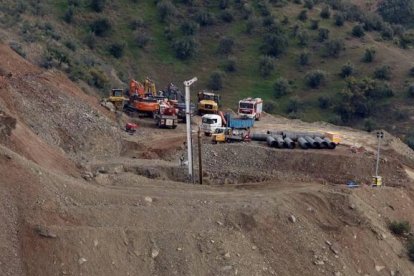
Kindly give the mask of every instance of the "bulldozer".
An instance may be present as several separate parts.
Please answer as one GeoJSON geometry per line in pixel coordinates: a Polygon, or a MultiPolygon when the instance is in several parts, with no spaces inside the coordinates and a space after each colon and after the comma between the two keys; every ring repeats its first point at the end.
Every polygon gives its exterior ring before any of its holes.
{"type": "Polygon", "coordinates": [[[202,116],[203,114],[210,113],[217,114],[220,103],[220,96],[221,95],[210,92],[204,91],[200,91],[198,94],[198,115],[202,116]]]}
{"type": "Polygon", "coordinates": [[[123,89],[115,88],[116,89],[112,89],[110,92],[109,98],[107,100],[113,104],[115,106],[116,110],[122,110],[127,100],[128,102],[128,98],[124,97],[124,93],[123,89]]]}
{"type": "Polygon", "coordinates": [[[220,143],[224,143],[243,142],[250,141],[250,132],[248,131],[240,130],[236,130],[229,127],[217,127],[212,135],[212,143],[215,144],[220,143]]]}

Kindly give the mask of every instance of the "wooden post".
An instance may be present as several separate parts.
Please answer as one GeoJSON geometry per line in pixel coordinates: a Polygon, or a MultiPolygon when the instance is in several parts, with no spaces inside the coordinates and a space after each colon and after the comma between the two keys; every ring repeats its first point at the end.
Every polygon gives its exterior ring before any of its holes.
{"type": "Polygon", "coordinates": [[[199,169],[199,184],[202,185],[203,183],[203,179],[202,162],[202,158],[201,137],[201,131],[199,127],[198,132],[198,145],[199,169]]]}

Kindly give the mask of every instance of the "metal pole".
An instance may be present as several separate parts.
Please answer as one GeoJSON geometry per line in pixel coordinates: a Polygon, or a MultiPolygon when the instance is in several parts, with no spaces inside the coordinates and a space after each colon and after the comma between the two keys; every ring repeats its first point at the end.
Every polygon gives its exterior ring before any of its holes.
{"type": "Polygon", "coordinates": [[[184,81],[185,91],[186,116],[186,120],[187,140],[187,144],[188,164],[188,173],[191,180],[193,180],[193,168],[192,151],[191,122],[190,98],[190,87],[193,83],[197,81],[196,77],[192,79],[187,81],[184,81]]]}
{"type": "Polygon", "coordinates": [[[380,156],[380,145],[381,139],[377,136],[378,141],[377,156],[376,163],[376,167],[375,176],[378,177],[379,162],[380,156]]]}
{"type": "Polygon", "coordinates": [[[199,184],[202,185],[203,183],[202,163],[202,152],[201,145],[202,147],[201,140],[201,130],[199,126],[198,133],[198,149],[199,167],[199,184]]]}

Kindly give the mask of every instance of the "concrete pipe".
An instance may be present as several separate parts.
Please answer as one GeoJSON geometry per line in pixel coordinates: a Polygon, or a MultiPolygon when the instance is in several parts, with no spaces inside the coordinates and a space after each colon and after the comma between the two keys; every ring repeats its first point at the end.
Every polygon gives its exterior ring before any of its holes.
{"type": "Polygon", "coordinates": [[[319,148],[321,147],[319,143],[317,142],[312,138],[308,136],[306,136],[304,137],[307,142],[309,142],[309,144],[310,144],[312,148],[319,148]]]}
{"type": "Polygon", "coordinates": [[[336,148],[336,144],[329,139],[327,138],[322,139],[327,143],[328,146],[326,146],[330,149],[334,149],[336,148]]]}
{"type": "Polygon", "coordinates": [[[287,137],[285,139],[284,137],[285,146],[290,149],[296,148],[295,147],[295,142],[291,139],[287,137]]]}
{"type": "Polygon", "coordinates": [[[274,135],[276,136],[271,136],[276,139],[277,143],[279,148],[284,148],[285,146],[285,145],[282,135],[274,135]]]}
{"type": "Polygon", "coordinates": [[[258,133],[254,133],[252,134],[251,135],[251,139],[255,141],[266,141],[266,140],[269,135],[267,134],[258,133]]]}
{"type": "Polygon", "coordinates": [[[314,140],[320,144],[321,148],[326,148],[328,147],[328,143],[321,138],[319,137],[315,137],[314,140]]]}
{"type": "Polygon", "coordinates": [[[276,140],[276,139],[269,135],[266,140],[268,145],[271,147],[277,147],[278,145],[277,141],[276,140]]]}
{"type": "Polygon", "coordinates": [[[306,138],[301,137],[300,136],[297,140],[299,144],[302,149],[307,149],[311,146],[309,142],[304,139],[306,138]]]}
{"type": "Polygon", "coordinates": [[[271,131],[268,130],[267,133],[268,134],[272,136],[283,135],[283,132],[281,131],[273,131],[269,130],[271,131]]]}

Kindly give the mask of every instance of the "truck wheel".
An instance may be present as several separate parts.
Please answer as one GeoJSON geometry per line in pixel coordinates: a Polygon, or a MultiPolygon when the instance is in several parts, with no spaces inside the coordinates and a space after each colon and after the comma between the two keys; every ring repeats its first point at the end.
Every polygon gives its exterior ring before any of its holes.
{"type": "Polygon", "coordinates": [[[217,141],[213,140],[212,143],[213,144],[217,144],[217,141]]]}

